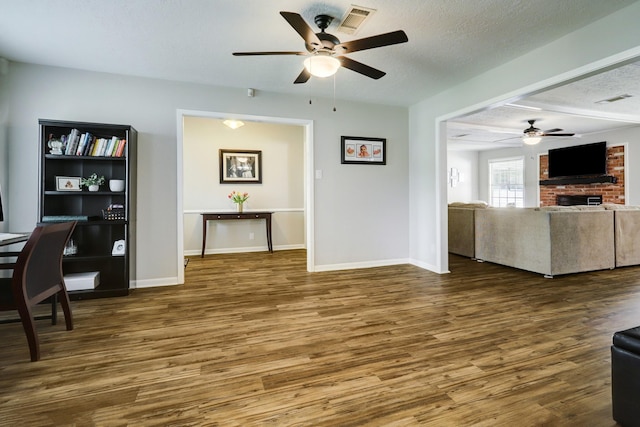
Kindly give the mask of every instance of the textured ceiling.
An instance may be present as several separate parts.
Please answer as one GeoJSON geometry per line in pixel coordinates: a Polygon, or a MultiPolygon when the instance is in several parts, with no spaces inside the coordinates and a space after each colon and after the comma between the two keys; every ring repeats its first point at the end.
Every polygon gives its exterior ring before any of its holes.
{"type": "MultiPolygon", "coordinates": [[[[333,93],[333,79],[314,79],[303,85],[291,84],[302,69],[302,57],[293,56],[261,57],[232,57],[233,51],[254,51],[303,50],[303,41],[279,14],[280,10],[298,12],[315,29],[313,17],[321,12],[337,18],[327,31],[334,34],[340,19],[351,5],[351,1],[304,2],[295,0],[0,0],[0,56],[16,61],[148,77],[310,96],[326,96],[333,93]]],[[[335,33],[342,41],[350,40],[402,29],[408,34],[409,43],[352,53],[353,59],[387,72],[381,80],[373,80],[346,69],[340,70],[336,76],[337,98],[406,106],[439,92],[444,88],[501,64],[630,4],[635,0],[393,0],[354,0],[358,5],[378,10],[355,36],[335,33]]]]}
{"type": "MultiPolygon", "coordinates": [[[[570,139],[578,140],[582,136],[608,131],[640,124],[640,63],[631,63],[612,70],[584,78],[574,82],[518,100],[516,103],[503,105],[453,120],[448,122],[448,148],[454,150],[483,150],[522,145],[521,138],[524,129],[528,127],[528,120],[536,119],[535,126],[543,130],[561,128],[564,132],[577,134],[570,139]],[[614,102],[598,102],[622,95],[630,96],[614,102]]],[[[552,141],[558,138],[545,138],[552,141]]]]}

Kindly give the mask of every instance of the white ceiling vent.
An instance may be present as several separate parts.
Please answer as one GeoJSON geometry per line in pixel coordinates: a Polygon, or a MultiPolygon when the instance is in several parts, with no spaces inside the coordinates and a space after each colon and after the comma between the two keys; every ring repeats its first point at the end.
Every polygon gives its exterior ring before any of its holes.
{"type": "Polygon", "coordinates": [[[359,6],[353,5],[346,13],[337,29],[337,31],[348,34],[356,34],[357,32],[368,18],[370,18],[376,11],[375,9],[367,8],[359,6]]]}

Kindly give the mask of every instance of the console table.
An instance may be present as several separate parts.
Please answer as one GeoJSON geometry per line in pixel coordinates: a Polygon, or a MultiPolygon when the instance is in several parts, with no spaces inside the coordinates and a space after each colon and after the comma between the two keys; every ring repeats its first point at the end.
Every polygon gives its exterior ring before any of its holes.
{"type": "Polygon", "coordinates": [[[247,212],[243,213],[221,212],[215,212],[211,213],[202,213],[202,224],[203,228],[202,233],[203,237],[202,244],[202,250],[201,257],[204,257],[205,252],[207,229],[207,222],[211,220],[237,220],[260,219],[265,219],[266,223],[266,232],[268,248],[269,252],[273,252],[272,243],[271,222],[272,212],[247,212]]]}

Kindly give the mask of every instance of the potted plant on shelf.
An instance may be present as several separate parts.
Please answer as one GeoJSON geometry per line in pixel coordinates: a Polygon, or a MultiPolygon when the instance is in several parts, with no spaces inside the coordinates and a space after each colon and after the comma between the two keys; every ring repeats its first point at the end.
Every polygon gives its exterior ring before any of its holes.
{"type": "Polygon", "coordinates": [[[92,174],[92,175],[87,178],[82,178],[81,181],[81,185],[88,187],[89,191],[90,191],[94,192],[99,190],[99,186],[103,184],[105,180],[104,176],[99,176],[95,173],[92,174]]]}
{"type": "Polygon", "coordinates": [[[243,212],[243,203],[249,198],[249,194],[247,192],[241,193],[234,191],[232,191],[228,196],[229,199],[236,204],[236,208],[237,212],[243,212]]]}

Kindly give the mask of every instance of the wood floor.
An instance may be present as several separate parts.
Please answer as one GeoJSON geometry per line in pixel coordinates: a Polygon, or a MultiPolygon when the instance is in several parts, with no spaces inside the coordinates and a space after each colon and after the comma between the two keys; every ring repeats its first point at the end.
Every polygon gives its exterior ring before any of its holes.
{"type": "Polygon", "coordinates": [[[30,363],[26,340],[19,324],[0,325],[0,425],[11,426],[404,426],[612,426],[610,390],[610,345],[613,332],[640,324],[640,268],[627,268],[545,279],[540,275],[451,256],[451,274],[439,275],[408,265],[324,273],[307,274],[304,250],[254,254],[214,255],[189,260],[185,286],[135,290],[129,297],[72,302],[76,329],[71,332],[39,320],[42,361],[30,363]]]}

